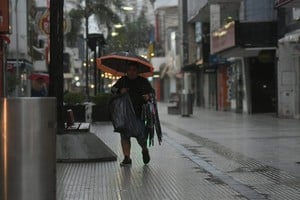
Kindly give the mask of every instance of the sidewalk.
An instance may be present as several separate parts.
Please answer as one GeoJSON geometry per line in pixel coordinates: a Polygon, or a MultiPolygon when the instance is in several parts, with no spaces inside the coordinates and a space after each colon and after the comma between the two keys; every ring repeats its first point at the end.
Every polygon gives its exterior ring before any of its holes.
{"type": "Polygon", "coordinates": [[[132,155],[133,163],[131,167],[120,167],[119,162],[123,159],[121,151],[118,133],[113,133],[112,126],[108,123],[97,123],[92,125],[91,130],[107,144],[118,156],[118,162],[82,163],[57,163],[57,200],[64,200],[99,199],[124,200],[146,199],[168,200],[179,199],[196,200],[203,199],[207,200],[240,199],[300,199],[300,167],[296,162],[300,161],[299,155],[300,121],[279,119],[269,115],[245,115],[207,110],[196,108],[193,117],[182,117],[178,115],[167,115],[166,110],[166,104],[159,104],[160,115],[164,136],[162,145],[158,146],[157,139],[154,147],[150,147],[151,162],[145,166],[142,162],[141,153],[136,141],[132,140],[132,155]]]}

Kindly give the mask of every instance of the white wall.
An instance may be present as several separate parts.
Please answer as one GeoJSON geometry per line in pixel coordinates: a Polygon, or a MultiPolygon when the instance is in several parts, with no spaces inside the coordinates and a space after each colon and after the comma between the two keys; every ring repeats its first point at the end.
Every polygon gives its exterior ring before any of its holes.
{"type": "Polygon", "coordinates": [[[279,44],[278,53],[279,58],[278,61],[278,115],[281,117],[287,117],[300,118],[299,99],[299,95],[300,95],[299,91],[300,85],[298,81],[300,77],[299,74],[300,62],[299,64],[300,56],[300,47],[299,43],[284,42],[279,44]]]}
{"type": "Polygon", "coordinates": [[[13,0],[12,3],[12,14],[11,12],[12,18],[12,23],[11,21],[12,29],[12,33],[13,34],[9,35],[11,42],[9,45],[8,50],[9,52],[8,57],[11,58],[16,58],[18,52],[18,57],[21,58],[29,59],[28,53],[27,40],[27,5],[27,1],[21,0],[17,1],[18,3],[17,10],[15,10],[15,8],[16,0],[13,0]]]}

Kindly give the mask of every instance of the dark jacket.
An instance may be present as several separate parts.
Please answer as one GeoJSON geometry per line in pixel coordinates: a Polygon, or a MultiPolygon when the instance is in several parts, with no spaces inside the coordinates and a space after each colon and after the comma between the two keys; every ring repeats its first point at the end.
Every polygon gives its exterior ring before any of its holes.
{"type": "Polygon", "coordinates": [[[130,80],[127,76],[123,76],[123,77],[119,79],[113,87],[112,91],[117,90],[115,91],[119,93],[121,88],[127,88],[129,89],[128,92],[134,108],[136,116],[140,118],[141,116],[142,106],[145,102],[146,103],[142,95],[152,93],[153,91],[153,89],[151,85],[147,79],[140,76],[133,80],[130,80]]]}

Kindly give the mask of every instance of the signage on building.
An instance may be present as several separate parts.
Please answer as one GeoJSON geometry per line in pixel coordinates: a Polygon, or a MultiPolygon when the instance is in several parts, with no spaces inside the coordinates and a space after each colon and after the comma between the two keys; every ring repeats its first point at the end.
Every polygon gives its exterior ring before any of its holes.
{"type": "Polygon", "coordinates": [[[195,25],[195,41],[196,43],[200,43],[202,40],[202,23],[200,22],[196,22],[195,25]]]}
{"type": "Polygon", "coordinates": [[[275,7],[279,7],[284,5],[292,1],[293,0],[275,0],[275,7]]]}
{"type": "Polygon", "coordinates": [[[0,3],[0,33],[9,33],[9,0],[1,0],[0,3]]]}
{"type": "MultiPolygon", "coordinates": [[[[48,35],[50,34],[50,10],[48,9],[43,10],[45,11],[41,11],[37,12],[36,16],[36,20],[38,25],[37,27],[39,31],[43,34],[48,35]]],[[[71,22],[69,18],[64,18],[63,25],[64,30],[64,34],[70,32],[71,28],[71,22]]]]}
{"type": "Polygon", "coordinates": [[[235,22],[233,21],[228,23],[218,30],[212,33],[211,44],[211,54],[216,53],[221,51],[235,46],[236,44],[236,42],[235,37],[236,39],[235,30],[235,22]]]}

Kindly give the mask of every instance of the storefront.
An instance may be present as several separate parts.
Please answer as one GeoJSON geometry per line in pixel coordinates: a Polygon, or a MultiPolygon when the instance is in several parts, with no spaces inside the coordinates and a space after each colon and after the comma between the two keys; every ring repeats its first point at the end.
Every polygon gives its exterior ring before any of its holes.
{"type": "Polygon", "coordinates": [[[247,113],[253,113],[276,112],[276,93],[275,56],[277,27],[275,22],[253,22],[241,23],[236,21],[232,21],[216,31],[212,33],[211,44],[211,53],[219,58],[229,61],[228,65],[218,64],[217,68],[218,106],[219,110],[229,110],[234,112],[247,113]]]}

